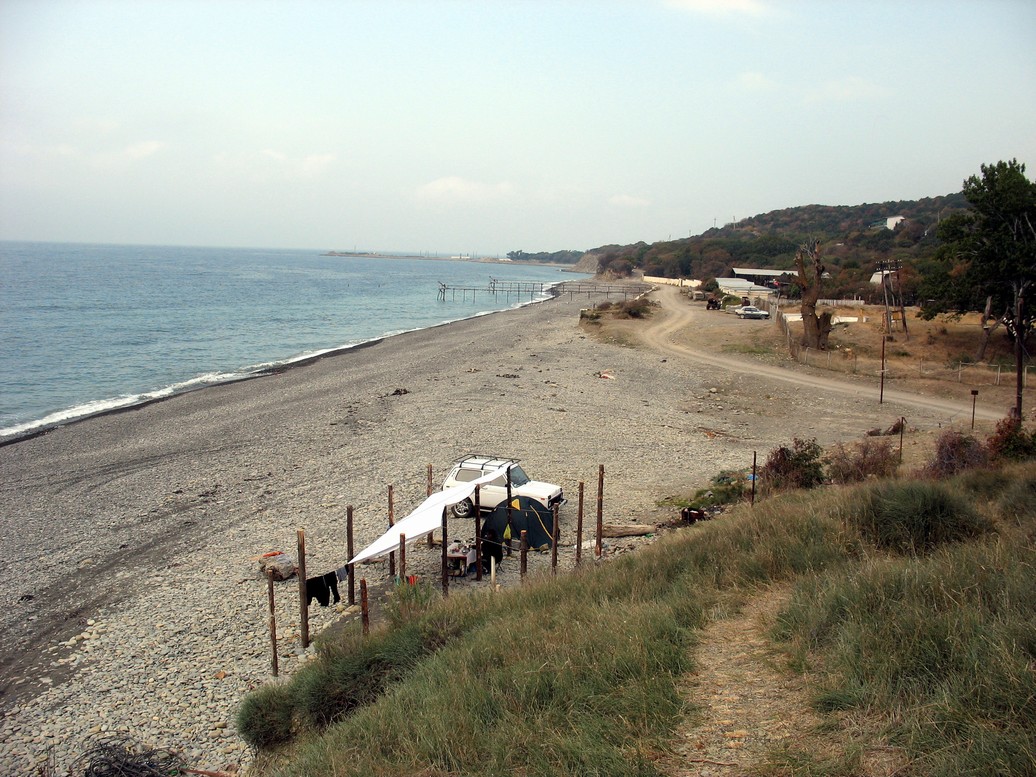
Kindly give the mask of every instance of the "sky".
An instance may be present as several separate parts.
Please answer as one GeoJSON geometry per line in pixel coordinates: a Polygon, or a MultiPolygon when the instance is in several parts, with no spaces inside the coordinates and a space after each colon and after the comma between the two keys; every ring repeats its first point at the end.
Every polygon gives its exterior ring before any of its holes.
{"type": "Polygon", "coordinates": [[[498,256],[514,250],[555,251],[686,237],[739,218],[802,204],[856,205],[950,194],[985,164],[1016,158],[1036,174],[1036,7],[1032,0],[857,0],[409,0],[0,0],[0,240],[459,253],[498,256]]]}

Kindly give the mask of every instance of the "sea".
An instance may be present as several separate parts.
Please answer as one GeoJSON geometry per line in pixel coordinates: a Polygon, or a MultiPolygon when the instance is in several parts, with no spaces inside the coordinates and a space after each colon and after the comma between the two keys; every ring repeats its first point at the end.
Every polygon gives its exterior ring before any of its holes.
{"type": "Polygon", "coordinates": [[[300,250],[0,242],[0,444],[67,422],[219,383],[243,379],[319,355],[389,336],[544,300],[553,284],[588,277],[558,267],[391,255],[329,255],[317,250],[300,250]],[[488,292],[493,283],[521,282],[521,292],[488,292]],[[440,284],[447,284],[445,299],[439,297],[440,284]],[[451,290],[476,287],[478,292],[451,290]]]}

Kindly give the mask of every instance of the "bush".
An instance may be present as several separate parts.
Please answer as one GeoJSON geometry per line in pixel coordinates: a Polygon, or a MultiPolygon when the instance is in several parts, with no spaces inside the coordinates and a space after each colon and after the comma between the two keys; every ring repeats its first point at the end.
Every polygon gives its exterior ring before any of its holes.
{"type": "Polygon", "coordinates": [[[236,726],[241,737],[252,747],[258,749],[268,749],[288,742],[292,739],[294,708],[292,695],[287,685],[267,685],[246,696],[237,713],[236,726]]]}
{"type": "Polygon", "coordinates": [[[1033,457],[1036,453],[1036,433],[1030,434],[1025,432],[1019,419],[1008,417],[999,421],[994,432],[986,441],[986,450],[991,460],[1001,460],[1005,459],[1018,460],[1033,457]]]}
{"type": "Polygon", "coordinates": [[[988,462],[988,455],[986,449],[974,437],[955,430],[947,430],[937,439],[934,457],[922,470],[923,477],[944,478],[965,470],[985,466],[988,462]]]}
{"type": "Polygon", "coordinates": [[[821,458],[823,451],[815,439],[805,441],[794,437],[792,448],[781,446],[770,452],[767,462],[760,472],[764,486],[770,493],[797,488],[807,489],[822,484],[824,479],[821,458]]]}
{"type": "Polygon", "coordinates": [[[965,501],[940,484],[916,481],[885,481],[860,490],[858,498],[849,509],[848,520],[865,538],[881,548],[914,555],[924,554],[941,544],[975,537],[992,530],[992,524],[978,513],[965,501]]]}
{"type": "Polygon", "coordinates": [[[835,446],[825,459],[829,478],[832,482],[844,484],[862,481],[872,476],[884,478],[894,474],[899,462],[898,453],[893,451],[890,441],[867,438],[849,447],[840,443],[835,446]]]}
{"type": "Polygon", "coordinates": [[[639,297],[635,299],[622,302],[618,307],[616,313],[619,318],[645,318],[652,312],[653,303],[645,297],[639,297]]]}

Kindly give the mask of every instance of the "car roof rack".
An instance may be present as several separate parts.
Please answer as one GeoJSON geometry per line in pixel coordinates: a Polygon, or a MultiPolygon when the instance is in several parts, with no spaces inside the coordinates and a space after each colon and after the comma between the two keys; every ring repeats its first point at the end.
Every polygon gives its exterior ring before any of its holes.
{"type": "Polygon", "coordinates": [[[459,464],[470,461],[474,465],[476,465],[483,469],[489,464],[496,462],[501,466],[505,464],[517,464],[519,459],[512,457],[491,455],[489,454],[473,454],[469,453],[455,460],[453,464],[459,464]]]}

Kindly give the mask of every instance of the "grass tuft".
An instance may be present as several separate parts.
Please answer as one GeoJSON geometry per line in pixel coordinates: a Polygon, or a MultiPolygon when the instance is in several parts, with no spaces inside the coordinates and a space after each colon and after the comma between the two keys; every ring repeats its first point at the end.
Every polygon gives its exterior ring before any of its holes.
{"type": "Polygon", "coordinates": [[[981,515],[965,500],[939,483],[919,481],[886,481],[873,484],[858,491],[856,503],[848,510],[847,520],[868,540],[880,548],[915,555],[926,553],[943,543],[960,541],[978,536],[993,530],[992,523],[981,515]]]}

